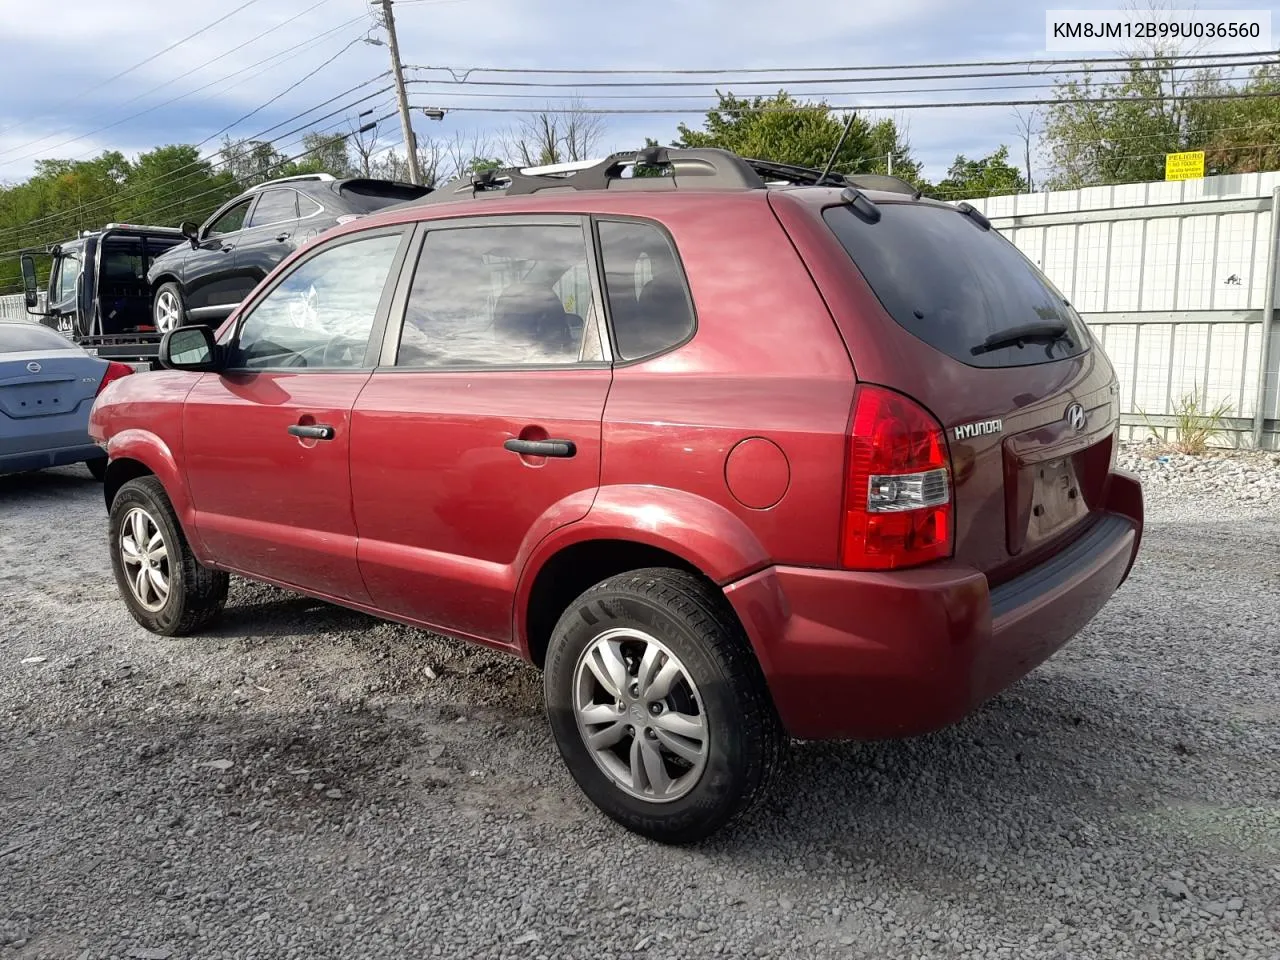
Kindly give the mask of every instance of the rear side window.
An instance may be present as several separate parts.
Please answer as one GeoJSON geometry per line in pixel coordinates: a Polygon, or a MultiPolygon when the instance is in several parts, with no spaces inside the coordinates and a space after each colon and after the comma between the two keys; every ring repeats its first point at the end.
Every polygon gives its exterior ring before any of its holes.
{"type": "Polygon", "coordinates": [[[19,353],[52,350],[73,350],[77,347],[61,335],[46,327],[33,323],[0,323],[0,354],[9,353],[19,353]]]}
{"type": "Polygon", "coordinates": [[[881,219],[870,224],[845,205],[824,210],[824,218],[891,317],[917,337],[960,362],[979,367],[1011,367],[1054,361],[1081,354],[1090,343],[1083,321],[1046,277],[996,230],[984,230],[958,211],[924,204],[880,203],[881,219]]]}
{"type": "Polygon", "coordinates": [[[688,288],[673,247],[663,231],[651,223],[606,220],[598,223],[601,253],[617,354],[621,360],[634,360],[660,353],[686,340],[694,331],[694,317],[688,288]]]}

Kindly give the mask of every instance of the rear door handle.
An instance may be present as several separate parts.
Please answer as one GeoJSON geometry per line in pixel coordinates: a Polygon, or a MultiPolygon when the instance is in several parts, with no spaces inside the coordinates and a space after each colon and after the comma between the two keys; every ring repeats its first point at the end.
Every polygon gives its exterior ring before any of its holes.
{"type": "Polygon", "coordinates": [[[507,439],[503,445],[506,450],[526,456],[533,456],[567,458],[573,457],[576,453],[576,446],[573,441],[560,439],[534,440],[517,439],[507,439]]]}
{"type": "Polygon", "coordinates": [[[275,237],[276,242],[281,242],[285,241],[289,239],[291,235],[289,232],[282,232],[275,237]]]}
{"type": "Polygon", "coordinates": [[[322,440],[333,440],[335,433],[334,428],[329,425],[316,424],[312,425],[294,424],[286,428],[289,434],[300,438],[322,440]]]}

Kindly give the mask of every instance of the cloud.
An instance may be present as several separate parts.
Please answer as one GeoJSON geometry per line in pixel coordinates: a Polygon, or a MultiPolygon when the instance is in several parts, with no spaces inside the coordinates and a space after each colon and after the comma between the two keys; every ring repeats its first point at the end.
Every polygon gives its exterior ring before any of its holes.
{"type": "MultiPolygon", "coordinates": [[[[56,17],[33,15],[30,0],[0,0],[4,39],[0,72],[0,181],[25,177],[39,157],[87,158],[108,147],[130,152],[165,143],[201,141],[273,97],[276,101],[233,129],[236,136],[254,135],[389,69],[386,47],[358,42],[295,91],[285,89],[354,40],[380,37],[364,0],[259,0],[190,41],[113,81],[107,79],[240,6],[246,0],[228,0],[217,6],[141,0],[58,0],[56,17]],[[260,60],[309,42],[280,61],[254,66],[260,60]]],[[[705,68],[815,67],[1016,58],[1042,55],[1044,10],[1019,0],[961,4],[945,0],[777,5],[776,0],[689,0],[676,4],[616,7],[583,0],[405,0],[396,7],[403,57],[408,64],[452,67],[705,68]]],[[[681,120],[696,122],[714,101],[716,78],[688,77],[701,83],[693,88],[515,88],[441,83],[447,73],[410,74],[437,82],[413,86],[413,101],[450,107],[507,106],[531,109],[589,94],[631,98],[593,101],[600,106],[687,106],[686,114],[608,117],[605,146],[629,149],[650,136],[667,143],[681,120]],[[655,101],[679,93],[682,99],[655,101]]],[[[1009,108],[904,111],[917,156],[939,177],[957,153],[983,155],[1002,142],[1014,145],[1015,124],[1009,108]]],[[[481,132],[495,136],[515,123],[517,115],[457,110],[440,123],[417,119],[419,137],[481,132]]],[[[342,126],[370,105],[389,109],[385,94],[325,123],[342,126]]],[[[538,80],[550,82],[566,78],[473,74],[471,79],[538,80]]],[[[894,100],[949,100],[948,94],[900,94],[894,100]]],[[[734,85],[735,94],[772,93],[772,88],[734,85]]],[[[992,98],[1044,95],[1033,91],[993,91],[992,98]]],[[[828,92],[821,86],[795,84],[793,93],[828,92]]],[[[384,125],[389,143],[399,137],[395,118],[384,125]]],[[[872,107],[888,98],[866,95],[857,99],[872,107]]],[[[953,98],[977,98],[976,92],[956,92],[953,98]]],[[[865,90],[875,85],[861,82],[844,88],[865,90]]]]}

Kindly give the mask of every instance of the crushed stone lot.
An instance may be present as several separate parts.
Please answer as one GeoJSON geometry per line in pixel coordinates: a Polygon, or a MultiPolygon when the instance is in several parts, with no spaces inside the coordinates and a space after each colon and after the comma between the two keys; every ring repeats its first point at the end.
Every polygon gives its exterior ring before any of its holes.
{"type": "Polygon", "coordinates": [[[539,674],[513,659],[235,579],[226,615],[209,634],[175,641],[148,635],[128,617],[109,570],[101,487],[76,467],[0,480],[0,958],[594,958],[1100,958],[1280,958],[1280,457],[1258,454],[1184,461],[1125,451],[1121,461],[1147,477],[1147,536],[1133,576],[1084,633],[1055,658],[955,728],[909,742],[799,745],[774,800],[734,827],[695,849],[662,848],[625,832],[591,808],[562,765],[542,717],[539,674]]]}

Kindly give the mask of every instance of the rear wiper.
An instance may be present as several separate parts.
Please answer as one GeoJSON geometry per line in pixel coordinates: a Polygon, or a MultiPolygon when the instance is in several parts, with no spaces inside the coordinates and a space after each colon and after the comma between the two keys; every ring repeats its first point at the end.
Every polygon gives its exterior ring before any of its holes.
{"type": "Polygon", "coordinates": [[[1020,346],[1025,342],[1042,342],[1053,343],[1063,339],[1070,339],[1067,325],[1063,323],[1033,323],[1014,327],[987,337],[982,344],[971,348],[971,355],[978,355],[1008,346],[1020,346]]]}

